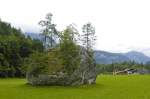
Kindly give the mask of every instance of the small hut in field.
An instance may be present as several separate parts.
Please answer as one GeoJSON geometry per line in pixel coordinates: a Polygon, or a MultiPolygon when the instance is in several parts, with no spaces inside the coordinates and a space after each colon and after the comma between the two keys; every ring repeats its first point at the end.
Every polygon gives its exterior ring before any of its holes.
{"type": "Polygon", "coordinates": [[[121,71],[117,71],[113,72],[113,75],[119,75],[132,74],[136,73],[138,71],[135,69],[125,69],[121,71]]]}

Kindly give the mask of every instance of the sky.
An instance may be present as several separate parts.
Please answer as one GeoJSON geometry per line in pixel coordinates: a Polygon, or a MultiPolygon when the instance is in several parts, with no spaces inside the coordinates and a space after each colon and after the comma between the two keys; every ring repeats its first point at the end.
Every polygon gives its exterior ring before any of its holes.
{"type": "Polygon", "coordinates": [[[142,52],[147,55],[150,56],[150,0],[0,0],[0,16],[1,20],[9,22],[14,26],[23,30],[21,31],[28,32],[34,32],[39,33],[40,31],[40,27],[38,26],[38,22],[43,19],[44,19],[46,14],[50,12],[53,14],[53,23],[57,24],[57,29],[62,30],[68,25],[72,23],[76,24],[79,31],[81,31],[82,25],[88,22],[91,22],[96,29],[96,33],[97,39],[95,46],[95,49],[118,53],[123,52],[133,51],[133,50],[142,52]]]}

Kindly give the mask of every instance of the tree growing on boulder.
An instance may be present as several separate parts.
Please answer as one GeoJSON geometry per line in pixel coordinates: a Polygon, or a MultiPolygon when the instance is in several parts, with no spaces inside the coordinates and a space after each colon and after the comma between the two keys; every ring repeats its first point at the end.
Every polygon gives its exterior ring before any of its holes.
{"type": "Polygon", "coordinates": [[[64,68],[65,71],[70,74],[71,73],[76,69],[79,67],[80,59],[79,51],[79,47],[76,43],[76,41],[75,37],[78,33],[73,30],[72,27],[68,26],[67,29],[66,29],[62,32],[60,44],[60,49],[59,47],[60,51],[59,50],[60,54],[60,58],[61,58],[63,62],[64,68]]]}
{"type": "Polygon", "coordinates": [[[96,41],[95,37],[96,39],[95,34],[95,29],[89,21],[88,23],[84,24],[82,28],[83,33],[82,38],[82,43],[84,47],[85,47],[88,52],[91,52],[94,44],[95,39],[96,41]]]}
{"type": "Polygon", "coordinates": [[[88,55],[90,58],[86,57],[86,61],[89,66],[89,67],[93,68],[91,67],[92,65],[91,64],[94,60],[95,62],[93,55],[93,46],[95,42],[96,38],[95,33],[95,29],[89,21],[88,23],[84,24],[82,28],[83,33],[82,38],[82,43],[86,50],[88,55]]]}
{"type": "MultiPolygon", "coordinates": [[[[45,50],[45,54],[36,55],[33,57],[31,57],[30,67],[27,74],[27,79],[30,84],[35,85],[69,85],[71,86],[76,85],[87,84],[91,84],[95,83],[97,75],[96,70],[96,65],[94,60],[92,54],[88,54],[92,52],[91,43],[90,38],[93,34],[90,33],[96,33],[91,29],[93,29],[91,25],[87,24],[83,29],[85,34],[83,41],[87,41],[85,40],[89,41],[84,43],[87,45],[85,48],[77,44],[78,32],[74,26],[72,25],[68,26],[64,31],[59,34],[60,40],[59,44],[56,45],[58,46],[53,47],[51,44],[51,48],[46,51],[45,50]],[[88,40],[86,39],[87,37],[88,39],[88,40]]],[[[46,31],[48,31],[50,24],[50,22],[47,26],[47,21],[43,21],[46,28],[46,31]],[[46,22],[46,26],[45,23],[45,22],[46,22]]],[[[51,17],[50,15],[49,20],[51,23],[51,17]]],[[[48,32],[51,33],[53,32],[48,32]]]]}
{"type": "Polygon", "coordinates": [[[52,48],[54,47],[55,39],[55,37],[59,35],[57,30],[56,29],[56,24],[53,24],[52,21],[52,15],[53,17],[52,13],[48,13],[45,18],[45,20],[42,20],[39,22],[39,26],[40,24],[43,28],[42,32],[45,37],[44,41],[44,45],[45,49],[52,48]],[[50,39],[50,43],[49,41],[50,39]]]}

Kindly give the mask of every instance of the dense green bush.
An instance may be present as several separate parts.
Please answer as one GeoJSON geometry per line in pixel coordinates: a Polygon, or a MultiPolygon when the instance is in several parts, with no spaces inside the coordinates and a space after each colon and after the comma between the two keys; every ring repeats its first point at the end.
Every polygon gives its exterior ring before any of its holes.
{"type": "Polygon", "coordinates": [[[36,76],[38,74],[53,74],[57,73],[57,72],[62,70],[63,67],[61,63],[62,63],[61,60],[62,59],[59,59],[57,54],[57,50],[54,49],[49,52],[42,53],[36,52],[33,54],[32,54],[30,58],[28,58],[27,62],[24,64],[27,65],[27,70],[29,74],[32,74],[36,76]]]}
{"type": "Polygon", "coordinates": [[[32,40],[32,39],[28,37],[28,38],[24,36],[24,34],[20,31],[22,30],[16,29],[13,27],[8,23],[0,21],[0,77],[20,77],[25,76],[25,70],[22,70],[25,68],[21,67],[24,65],[22,65],[25,59],[26,58],[27,58],[35,51],[41,52],[43,51],[43,47],[42,42],[41,42],[37,40],[32,40]]]}

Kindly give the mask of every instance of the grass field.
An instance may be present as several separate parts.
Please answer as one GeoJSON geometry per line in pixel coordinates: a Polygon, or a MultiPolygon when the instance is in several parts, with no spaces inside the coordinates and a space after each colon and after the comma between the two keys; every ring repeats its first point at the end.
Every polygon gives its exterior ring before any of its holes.
{"type": "Polygon", "coordinates": [[[93,85],[87,85],[75,87],[69,87],[49,86],[42,86],[38,87],[27,85],[25,79],[0,79],[0,99],[150,99],[150,75],[143,75],[117,76],[106,75],[102,75],[97,78],[97,84],[93,85]]]}

